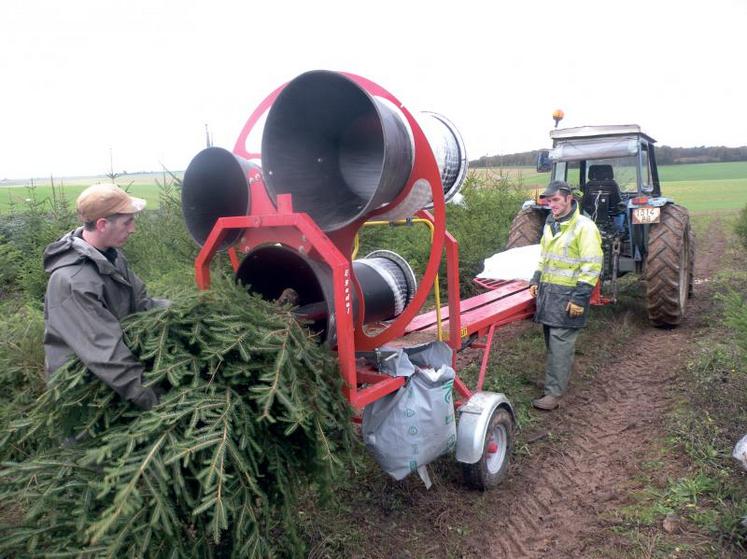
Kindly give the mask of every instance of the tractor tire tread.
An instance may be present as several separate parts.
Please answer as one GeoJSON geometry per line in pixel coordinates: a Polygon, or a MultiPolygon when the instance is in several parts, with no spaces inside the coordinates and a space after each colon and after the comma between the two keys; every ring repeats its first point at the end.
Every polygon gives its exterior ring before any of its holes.
{"type": "Polygon", "coordinates": [[[545,216],[542,211],[534,208],[527,208],[520,211],[513,219],[509,232],[506,248],[507,249],[531,245],[539,243],[541,238],[545,222],[545,216]]]}
{"type": "Polygon", "coordinates": [[[687,277],[688,293],[691,292],[693,279],[692,266],[695,245],[689,243],[693,236],[690,226],[688,210],[680,206],[670,204],[662,207],[660,223],[652,225],[649,230],[648,251],[646,262],[647,308],[650,321],[657,326],[674,326],[680,324],[684,317],[685,310],[680,303],[680,272],[682,244],[688,239],[688,270],[687,277]]]}

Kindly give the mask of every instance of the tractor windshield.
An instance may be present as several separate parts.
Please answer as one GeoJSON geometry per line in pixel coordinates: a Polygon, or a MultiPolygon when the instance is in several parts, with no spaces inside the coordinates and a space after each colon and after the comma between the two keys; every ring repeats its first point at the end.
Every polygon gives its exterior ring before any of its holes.
{"type": "Polygon", "coordinates": [[[637,191],[637,178],[638,156],[592,160],[586,161],[586,172],[585,183],[596,178],[599,169],[611,167],[611,179],[617,183],[621,191],[626,192],[633,192],[637,191]]]}
{"type": "Polygon", "coordinates": [[[638,190],[639,143],[637,138],[629,136],[616,136],[612,137],[574,139],[557,141],[555,147],[549,152],[549,158],[555,162],[553,179],[564,179],[576,187],[594,180],[615,181],[622,192],[634,192],[638,190]],[[585,169],[583,177],[579,176],[579,169],[585,169]]]}
{"type": "Polygon", "coordinates": [[[622,192],[637,192],[637,176],[638,156],[629,157],[589,160],[585,161],[584,181],[580,177],[580,167],[579,162],[557,162],[554,167],[551,180],[560,180],[567,181],[573,188],[580,188],[581,184],[585,184],[592,180],[599,180],[601,170],[604,177],[615,181],[622,192]]]}

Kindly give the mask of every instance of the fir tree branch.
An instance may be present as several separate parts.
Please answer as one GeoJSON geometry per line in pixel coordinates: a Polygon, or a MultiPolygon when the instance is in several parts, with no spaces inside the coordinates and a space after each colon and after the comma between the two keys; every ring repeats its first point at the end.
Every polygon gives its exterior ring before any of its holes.
{"type": "Polygon", "coordinates": [[[262,412],[257,420],[261,421],[265,420],[273,423],[277,420],[270,415],[270,409],[279,393],[279,386],[283,371],[283,367],[287,359],[287,345],[290,334],[291,325],[289,321],[282,333],[282,345],[278,348],[273,371],[271,375],[272,380],[270,386],[264,387],[255,387],[251,390],[259,394],[258,399],[264,402],[262,412]]]}
{"type": "Polygon", "coordinates": [[[127,485],[115,496],[113,504],[113,510],[107,513],[103,519],[95,523],[89,528],[88,532],[92,534],[90,540],[95,545],[98,541],[119,518],[127,508],[128,500],[134,491],[138,482],[150,463],[157,454],[167,437],[168,431],[160,436],[154,443],[143,461],[140,465],[135,476],[132,477],[127,485]]]}
{"type": "Polygon", "coordinates": [[[49,386],[27,412],[3,429],[0,451],[0,502],[18,502],[23,509],[23,521],[10,527],[0,522],[0,557],[37,555],[69,557],[106,555],[157,557],[262,557],[299,555],[302,547],[294,502],[299,487],[308,482],[321,489],[332,483],[335,468],[340,467],[339,451],[347,459],[352,443],[349,408],[340,395],[342,381],[333,358],[296,322],[290,313],[252,296],[229,280],[206,293],[189,293],[174,301],[169,309],[138,314],[123,322],[124,339],[136,356],[146,359],[145,384],[173,387],[150,412],[142,413],[89,374],[83,365],[74,361],[56,373],[49,386]],[[69,433],[86,434],[60,447],[69,433]]]}

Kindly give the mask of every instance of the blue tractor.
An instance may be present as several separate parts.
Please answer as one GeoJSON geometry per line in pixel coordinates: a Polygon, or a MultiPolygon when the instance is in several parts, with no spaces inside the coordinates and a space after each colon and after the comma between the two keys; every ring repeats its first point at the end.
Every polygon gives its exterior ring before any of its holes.
{"type": "MultiPolygon", "coordinates": [[[[670,327],[680,324],[685,316],[688,298],[692,296],[695,242],[687,209],[662,196],[654,151],[655,140],[641,131],[639,125],[614,125],[610,126],[589,126],[551,130],[553,149],[538,153],[537,171],[551,173],[550,180],[564,180],[578,190],[577,199],[582,211],[596,223],[602,236],[604,259],[602,278],[608,301],[616,301],[618,277],[635,272],[645,281],[648,317],[655,326],[670,327]]],[[[527,201],[514,219],[509,234],[507,249],[538,243],[549,211],[540,199],[527,201]]]]}

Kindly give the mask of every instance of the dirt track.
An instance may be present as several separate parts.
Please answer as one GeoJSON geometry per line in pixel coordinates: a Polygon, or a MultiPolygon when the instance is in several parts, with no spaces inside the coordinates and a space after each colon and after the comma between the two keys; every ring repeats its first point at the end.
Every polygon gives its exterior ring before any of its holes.
{"type": "MultiPolygon", "coordinates": [[[[709,280],[719,268],[728,243],[721,223],[715,218],[697,246],[695,297],[691,301],[686,321],[674,330],[655,329],[648,324],[638,284],[633,283],[624,303],[596,314],[599,321],[577,343],[577,359],[570,390],[560,410],[548,413],[532,411],[535,418],[517,440],[523,447],[514,455],[509,475],[498,488],[484,493],[464,488],[460,467],[447,457],[432,464],[433,487],[426,491],[415,475],[398,483],[374,467],[355,477],[342,496],[346,508],[323,523],[325,530],[312,533],[312,559],[343,556],[357,559],[474,558],[616,557],[641,555],[629,538],[615,533],[621,507],[635,503],[631,493],[642,489],[641,475],[651,474],[663,482],[680,474],[683,467],[662,456],[666,414],[679,396],[679,373],[698,347],[694,342],[706,331],[711,318],[709,280]]],[[[502,328],[493,345],[493,359],[521,369],[525,383],[540,378],[544,351],[538,344],[537,326],[525,321],[502,328]]],[[[460,367],[482,356],[478,350],[462,352],[460,367]]]]}
{"type": "MultiPolygon", "coordinates": [[[[696,290],[686,321],[678,328],[671,330],[644,328],[637,332],[625,347],[636,349],[602,368],[588,383],[575,383],[561,409],[543,418],[542,423],[561,442],[550,445],[539,444],[537,449],[488,500],[496,509],[496,523],[473,541],[475,551],[482,550],[481,556],[498,558],[545,557],[582,557],[597,555],[606,542],[600,542],[600,530],[605,524],[604,513],[624,504],[641,462],[653,458],[662,436],[662,418],[669,404],[666,387],[684,361],[703,321],[707,298],[700,296],[707,285],[706,281],[716,270],[726,242],[719,223],[713,223],[704,241],[699,241],[696,268],[696,290]]],[[[578,359],[578,368],[583,369],[584,357],[578,359]]]]}

